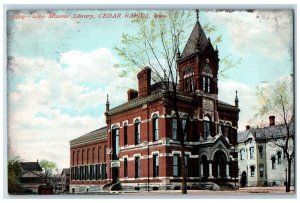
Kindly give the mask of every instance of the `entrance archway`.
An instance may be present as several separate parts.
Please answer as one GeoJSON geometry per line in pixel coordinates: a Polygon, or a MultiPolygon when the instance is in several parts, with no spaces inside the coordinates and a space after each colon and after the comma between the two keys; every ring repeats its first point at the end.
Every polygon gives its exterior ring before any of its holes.
{"type": "Polygon", "coordinates": [[[225,178],[226,176],[226,165],[227,161],[226,156],[223,151],[218,150],[214,155],[213,168],[213,176],[217,179],[221,178],[225,178]]]}
{"type": "Polygon", "coordinates": [[[245,187],[247,183],[247,175],[245,171],[243,171],[241,177],[240,181],[240,185],[241,187],[245,187]]]}

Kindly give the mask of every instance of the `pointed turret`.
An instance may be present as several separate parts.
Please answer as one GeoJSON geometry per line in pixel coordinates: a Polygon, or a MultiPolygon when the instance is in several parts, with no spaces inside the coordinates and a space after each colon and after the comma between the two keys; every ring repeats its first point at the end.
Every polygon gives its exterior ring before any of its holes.
{"type": "Polygon", "coordinates": [[[237,91],[236,91],[235,104],[236,107],[238,107],[239,100],[237,95],[237,91]]]}
{"type": "Polygon", "coordinates": [[[189,38],[183,51],[181,57],[183,58],[191,55],[197,52],[204,50],[208,43],[209,42],[200,24],[199,19],[199,11],[197,8],[196,13],[196,23],[189,38]]]}
{"type": "Polygon", "coordinates": [[[107,93],[106,109],[106,112],[108,112],[110,107],[109,98],[107,97],[109,97],[107,93]]]}

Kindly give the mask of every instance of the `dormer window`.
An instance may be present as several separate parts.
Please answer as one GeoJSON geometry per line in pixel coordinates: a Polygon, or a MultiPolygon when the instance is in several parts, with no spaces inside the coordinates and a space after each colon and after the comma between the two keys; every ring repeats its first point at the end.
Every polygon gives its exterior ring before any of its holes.
{"type": "Polygon", "coordinates": [[[194,79],[193,75],[194,77],[193,69],[190,67],[189,67],[185,69],[184,72],[183,76],[184,80],[184,88],[185,92],[193,92],[194,90],[194,79]]]}

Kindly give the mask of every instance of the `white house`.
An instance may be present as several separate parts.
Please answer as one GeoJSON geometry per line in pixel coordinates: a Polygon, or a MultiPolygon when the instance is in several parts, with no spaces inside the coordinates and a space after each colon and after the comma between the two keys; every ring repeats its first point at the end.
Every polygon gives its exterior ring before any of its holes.
{"type": "MultiPolygon", "coordinates": [[[[246,186],[263,186],[284,185],[286,181],[286,177],[287,161],[283,152],[283,149],[278,146],[274,143],[282,142],[286,136],[286,131],[285,127],[281,124],[275,125],[275,116],[270,116],[270,121],[269,126],[261,128],[250,128],[250,126],[246,126],[246,130],[238,133],[238,140],[237,149],[238,155],[239,175],[240,183],[241,187],[246,186]]],[[[291,168],[291,185],[294,185],[294,161],[291,168]]],[[[290,146],[294,144],[292,138],[289,142],[290,146]]],[[[295,130],[291,128],[293,131],[295,130]]]]}

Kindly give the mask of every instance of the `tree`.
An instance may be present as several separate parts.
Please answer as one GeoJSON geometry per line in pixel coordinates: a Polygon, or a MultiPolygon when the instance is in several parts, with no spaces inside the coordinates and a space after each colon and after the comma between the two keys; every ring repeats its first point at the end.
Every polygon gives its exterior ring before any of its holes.
{"type": "MultiPolygon", "coordinates": [[[[181,147],[181,161],[182,193],[187,194],[186,180],[185,163],[184,153],[185,151],[185,135],[192,120],[196,109],[191,108],[184,119],[179,114],[180,108],[179,103],[181,99],[179,95],[178,86],[178,77],[179,69],[177,61],[180,59],[180,53],[179,51],[188,39],[188,34],[186,31],[193,25],[189,22],[196,22],[190,19],[193,15],[191,11],[176,10],[168,11],[158,10],[151,18],[138,18],[133,20],[133,22],[137,28],[137,33],[133,34],[127,34],[123,33],[120,45],[116,46],[115,49],[119,56],[123,58],[126,63],[122,65],[127,68],[125,68],[120,76],[123,77],[127,77],[132,73],[136,74],[140,70],[147,66],[149,67],[154,75],[152,78],[153,82],[161,85],[163,100],[175,113],[175,118],[177,121],[177,132],[181,147]],[[160,16],[158,20],[157,16],[160,16]]],[[[191,107],[196,107],[198,97],[202,93],[193,91],[188,98],[191,107]]],[[[235,67],[239,62],[235,63],[228,57],[224,60],[225,66],[224,71],[235,67]]],[[[208,24],[205,26],[208,31],[212,32],[216,29],[208,24]]],[[[223,40],[220,35],[214,42],[217,44],[223,40]]],[[[198,11],[197,13],[197,20],[198,18],[198,11]]]]}
{"type": "Polygon", "coordinates": [[[20,178],[22,174],[22,170],[20,165],[19,162],[20,157],[16,157],[8,161],[8,190],[9,194],[15,193],[19,193],[21,192],[21,188],[19,185],[19,178],[20,178]]]}
{"type": "Polygon", "coordinates": [[[46,183],[47,181],[47,179],[52,176],[54,170],[57,168],[56,163],[54,163],[54,162],[43,159],[43,160],[40,161],[39,164],[43,170],[44,175],[45,179],[46,183]]]}
{"type": "Polygon", "coordinates": [[[276,116],[281,124],[275,130],[271,128],[263,128],[261,132],[265,138],[271,141],[272,146],[281,148],[286,158],[288,165],[288,174],[286,186],[286,192],[290,192],[291,176],[291,168],[295,155],[294,132],[294,109],[292,85],[292,80],[288,79],[283,79],[278,81],[273,85],[266,85],[258,87],[257,90],[258,105],[256,116],[258,118],[261,116],[272,115],[276,116]]]}

